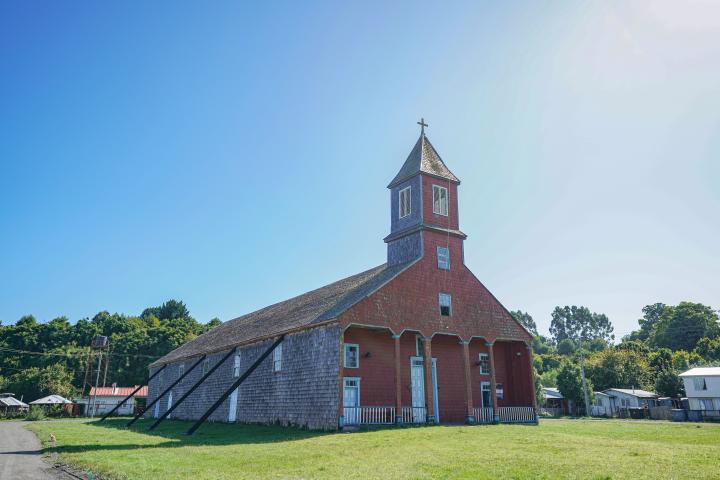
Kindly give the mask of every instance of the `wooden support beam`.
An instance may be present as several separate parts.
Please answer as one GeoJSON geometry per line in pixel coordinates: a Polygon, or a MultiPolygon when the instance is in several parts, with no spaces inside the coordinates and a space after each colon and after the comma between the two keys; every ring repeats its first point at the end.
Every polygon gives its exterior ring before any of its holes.
{"type": "Polygon", "coordinates": [[[488,349],[489,358],[489,362],[491,382],[491,391],[493,414],[493,423],[499,423],[499,411],[497,401],[497,391],[495,366],[494,349],[494,342],[487,342],[486,345],[488,349]]]}
{"type": "MultiPolygon", "coordinates": [[[[111,415],[120,408],[123,404],[137,393],[141,389],[143,385],[140,385],[131,393],[120,402],[109,412],[104,415],[99,421],[100,422],[104,421],[107,417],[111,415]]],[[[148,386],[151,380],[164,369],[168,365],[164,365],[148,378],[147,382],[148,386]]]]}
{"type": "Polygon", "coordinates": [[[155,421],[149,428],[149,430],[153,430],[155,428],[176,409],[179,405],[183,403],[188,396],[213,373],[237,350],[233,347],[222,359],[211,368],[209,370],[206,374],[202,376],[198,382],[191,387],[186,393],[155,421]]]}
{"type": "MultiPolygon", "coordinates": [[[[130,426],[134,423],[147,411],[154,405],[161,400],[161,398],[183,379],[199,365],[206,357],[206,355],[202,355],[198,361],[194,364],[185,372],[180,377],[161,393],[151,402],[144,407],[135,417],[126,424],[126,428],[130,426]]],[[[164,369],[167,364],[162,367],[164,369]]]]}
{"type": "Polygon", "coordinates": [[[261,363],[266,358],[267,358],[284,339],[284,335],[281,335],[263,354],[259,356],[253,364],[249,367],[247,371],[236,380],[232,385],[203,415],[186,433],[186,435],[192,435],[222,403],[226,399],[230,396],[235,389],[246,380],[261,363]]]}

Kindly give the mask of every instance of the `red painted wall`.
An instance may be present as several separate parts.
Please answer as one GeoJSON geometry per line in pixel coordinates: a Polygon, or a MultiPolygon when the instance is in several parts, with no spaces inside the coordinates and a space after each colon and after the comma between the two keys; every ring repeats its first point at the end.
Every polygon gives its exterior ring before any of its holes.
{"type": "Polygon", "coordinates": [[[464,367],[461,344],[456,336],[438,335],[433,338],[431,343],[433,356],[436,360],[438,390],[439,414],[440,421],[444,423],[463,423],[466,415],[465,400],[464,367]]]}
{"type": "Polygon", "coordinates": [[[423,235],[425,256],[376,292],[350,308],[338,318],[345,327],[354,323],[386,327],[398,333],[406,329],[418,330],[428,337],[435,333],[454,334],[466,340],[475,337],[482,337],[490,341],[497,339],[525,341],[530,341],[531,337],[509,314],[462,262],[462,240],[435,232],[425,231],[423,235]],[[451,271],[437,268],[436,246],[450,244],[451,258],[451,271]],[[440,292],[452,294],[453,315],[449,317],[440,316],[438,298],[440,292]]]}
{"type": "Polygon", "coordinates": [[[422,179],[423,205],[423,222],[426,223],[456,230],[459,224],[458,212],[457,189],[457,184],[425,175],[421,175],[422,179]],[[437,185],[448,189],[448,216],[441,215],[433,213],[433,185],[437,185]]]}

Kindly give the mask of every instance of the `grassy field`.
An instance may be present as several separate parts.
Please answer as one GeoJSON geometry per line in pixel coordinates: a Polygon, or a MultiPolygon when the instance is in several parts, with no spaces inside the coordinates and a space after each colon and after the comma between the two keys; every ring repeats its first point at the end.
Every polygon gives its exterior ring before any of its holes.
{"type": "Polygon", "coordinates": [[[104,423],[76,421],[34,423],[28,426],[46,443],[51,433],[57,437],[57,453],[67,462],[113,479],[234,479],[387,478],[410,479],[442,478],[455,479],[508,478],[720,478],[720,425],[618,420],[546,420],[539,426],[515,426],[431,427],[373,430],[353,433],[323,433],[273,427],[207,424],[189,438],[182,434],[190,425],[184,422],[167,421],[151,434],[146,433],[148,422],[139,422],[130,430],[120,428],[126,420],[115,419],[104,423]]]}

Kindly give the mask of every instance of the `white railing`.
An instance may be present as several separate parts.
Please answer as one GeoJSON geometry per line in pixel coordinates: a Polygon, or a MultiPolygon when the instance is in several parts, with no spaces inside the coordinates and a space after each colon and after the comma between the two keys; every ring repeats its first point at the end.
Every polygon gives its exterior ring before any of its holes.
{"type": "Polygon", "coordinates": [[[395,407],[377,406],[362,406],[360,407],[344,407],[344,425],[370,425],[395,424],[395,407]]]}
{"type": "Polygon", "coordinates": [[[536,413],[533,407],[499,407],[498,411],[501,423],[537,423],[537,418],[536,413]]]}
{"type": "Polygon", "coordinates": [[[426,411],[425,407],[402,407],[402,413],[401,411],[402,419],[403,423],[407,424],[418,423],[426,423],[426,411]]]}
{"type": "Polygon", "coordinates": [[[483,408],[474,408],[473,411],[477,423],[484,424],[488,424],[493,422],[493,407],[485,407],[483,408]]]}

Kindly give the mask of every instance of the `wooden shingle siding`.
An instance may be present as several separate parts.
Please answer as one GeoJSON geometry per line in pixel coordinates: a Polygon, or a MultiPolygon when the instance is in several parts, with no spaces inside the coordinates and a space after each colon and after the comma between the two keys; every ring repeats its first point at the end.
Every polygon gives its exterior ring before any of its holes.
{"type": "MultiPolygon", "coordinates": [[[[338,383],[341,327],[337,324],[331,324],[285,336],[283,343],[282,368],[280,372],[273,372],[271,354],[240,387],[238,398],[237,421],[243,423],[295,425],[312,429],[336,429],[338,424],[338,383]]],[[[172,414],[172,418],[192,420],[198,419],[233,383],[234,354],[185,400],[172,414]]],[[[244,372],[272,343],[273,339],[238,348],[241,360],[240,373],[244,372]]],[[[173,402],[177,400],[202,377],[202,370],[199,366],[185,378],[182,383],[173,388],[173,402]]],[[[229,398],[210,416],[209,421],[227,422],[230,406],[229,398]]],[[[179,363],[168,364],[164,376],[164,388],[179,376],[179,363]]],[[[150,384],[148,401],[152,401],[161,390],[155,378],[150,384]]],[[[226,351],[208,356],[211,366],[221,359],[226,351]]],[[[162,398],[160,412],[167,410],[167,398],[162,398]]],[[[145,416],[152,417],[152,408],[145,416]]]]}

